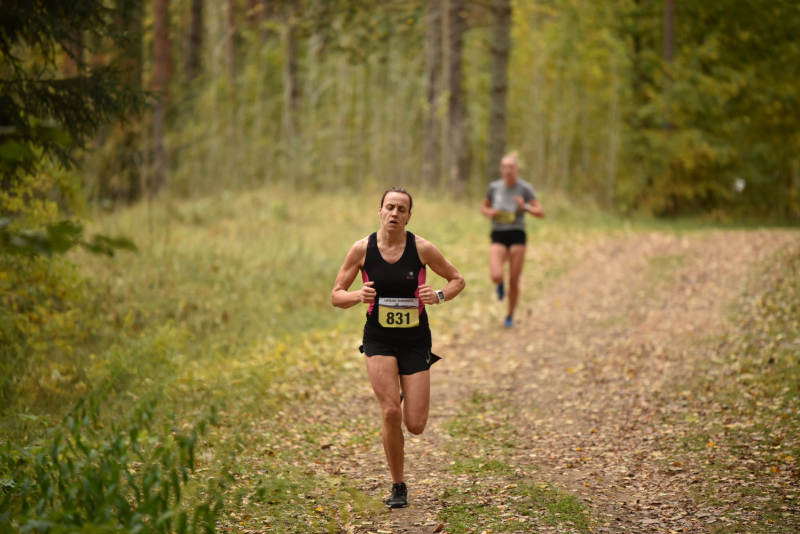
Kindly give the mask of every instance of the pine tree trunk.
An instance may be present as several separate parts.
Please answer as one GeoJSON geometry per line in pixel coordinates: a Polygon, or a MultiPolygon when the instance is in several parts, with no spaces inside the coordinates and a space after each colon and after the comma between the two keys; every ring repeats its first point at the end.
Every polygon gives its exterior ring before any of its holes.
{"type": "Polygon", "coordinates": [[[201,55],[203,39],[203,10],[204,0],[191,0],[190,17],[188,31],[186,35],[184,68],[186,78],[189,83],[193,82],[196,78],[202,74],[202,68],[201,55]]]}
{"type": "Polygon", "coordinates": [[[563,191],[567,191],[569,187],[572,155],[575,138],[575,125],[579,114],[580,104],[577,100],[577,90],[573,79],[570,83],[570,88],[566,100],[567,104],[565,112],[567,117],[566,122],[566,129],[561,141],[559,160],[560,165],[559,178],[559,188],[563,191]]]}
{"type": "Polygon", "coordinates": [[[486,169],[488,181],[493,181],[501,178],[499,165],[506,147],[506,104],[508,88],[508,64],[511,46],[510,35],[512,10],[510,0],[493,0],[493,10],[495,22],[491,43],[491,76],[486,169]]]}
{"type": "Polygon", "coordinates": [[[462,84],[463,35],[467,28],[464,0],[449,0],[448,13],[448,73],[449,104],[448,109],[448,130],[447,169],[450,185],[456,197],[462,196],[466,191],[469,172],[468,129],[467,115],[462,84]]]}
{"type": "MultiPolygon", "coordinates": [[[[126,0],[120,4],[120,13],[116,24],[128,37],[119,53],[118,63],[122,73],[120,82],[140,92],[143,88],[143,8],[140,2],[136,0],[126,0]]],[[[127,124],[120,125],[122,132],[122,141],[117,151],[117,157],[118,167],[117,174],[124,178],[125,189],[122,193],[128,203],[132,203],[140,198],[143,193],[143,179],[140,166],[141,156],[140,150],[142,138],[141,124],[138,117],[129,117],[127,124]]]]}
{"type": "Polygon", "coordinates": [[[549,122],[550,122],[549,139],[547,145],[547,165],[545,175],[545,186],[547,190],[551,190],[555,189],[557,177],[558,161],[558,142],[562,135],[563,115],[560,110],[564,106],[562,94],[562,81],[560,76],[555,76],[553,95],[555,95],[552,105],[552,110],[549,122]]]}
{"type": "Polygon", "coordinates": [[[164,133],[166,110],[168,103],[168,87],[172,72],[171,57],[171,48],[168,31],[168,16],[169,0],[155,0],[154,9],[154,67],[153,88],[157,98],[153,121],[153,175],[150,190],[152,196],[156,194],[166,185],[167,155],[164,144],[164,133]]]}
{"type": "Polygon", "coordinates": [[[664,46],[664,57],[666,65],[671,65],[674,55],[674,0],[665,0],[665,23],[664,46]]]}
{"type": "Polygon", "coordinates": [[[261,19],[261,11],[263,7],[259,1],[260,0],[247,0],[246,5],[247,10],[246,13],[246,18],[247,26],[248,30],[252,31],[256,30],[258,24],[261,19]]]}
{"type": "MultiPolygon", "coordinates": [[[[673,75],[674,41],[674,0],[665,0],[664,52],[665,74],[665,93],[666,109],[670,110],[670,97],[673,75]]],[[[672,129],[672,119],[669,115],[664,118],[664,127],[668,134],[672,129]]]]}
{"type": "Polygon", "coordinates": [[[64,77],[69,78],[76,77],[79,73],[80,68],[79,64],[83,61],[84,52],[83,37],[81,30],[75,30],[74,38],[67,43],[68,48],[72,56],[66,54],[61,65],[61,69],[64,77]]]}
{"type": "Polygon", "coordinates": [[[612,55],[610,68],[611,78],[611,100],[609,108],[608,121],[608,127],[609,135],[608,139],[607,170],[605,201],[606,206],[609,210],[613,209],[616,186],[617,164],[621,134],[620,133],[619,78],[616,62],[612,55]]]}
{"type": "Polygon", "coordinates": [[[273,36],[273,32],[269,29],[265,23],[269,18],[274,16],[274,9],[270,4],[270,0],[261,0],[258,23],[259,29],[259,41],[262,46],[267,40],[273,36]]]}
{"type": "Polygon", "coordinates": [[[284,62],[283,70],[284,92],[284,105],[283,122],[286,140],[293,140],[297,133],[296,117],[300,96],[298,76],[297,53],[296,8],[294,0],[289,3],[287,11],[286,22],[284,30],[284,62]]]}
{"type": "Polygon", "coordinates": [[[226,46],[226,50],[229,85],[232,89],[235,85],[236,64],[235,66],[236,50],[235,42],[236,40],[236,0],[228,0],[227,19],[226,46]]]}
{"type": "MultiPolygon", "coordinates": [[[[643,0],[633,0],[634,5],[633,12],[634,23],[632,29],[632,43],[633,47],[632,54],[631,65],[633,77],[633,103],[639,109],[648,103],[648,99],[646,86],[649,85],[649,79],[645,70],[646,54],[644,41],[645,35],[641,27],[641,20],[644,16],[643,0]]],[[[649,126],[638,119],[634,119],[634,129],[637,134],[643,129],[649,126]]]]}
{"type": "Polygon", "coordinates": [[[441,121],[437,115],[437,111],[441,90],[442,50],[442,0],[428,0],[427,5],[426,30],[425,69],[427,108],[425,119],[422,142],[422,155],[421,178],[425,188],[431,188],[438,185],[441,172],[440,166],[441,150],[441,121]]]}

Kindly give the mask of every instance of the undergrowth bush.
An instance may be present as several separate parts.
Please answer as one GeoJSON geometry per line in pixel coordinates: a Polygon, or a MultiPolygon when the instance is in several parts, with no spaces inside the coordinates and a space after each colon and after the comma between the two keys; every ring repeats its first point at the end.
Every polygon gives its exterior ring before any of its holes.
{"type": "Polygon", "coordinates": [[[148,398],[120,422],[105,428],[100,413],[100,402],[87,396],[79,402],[71,413],[43,444],[30,447],[18,447],[6,442],[0,451],[0,532],[47,533],[76,532],[155,533],[177,532],[186,533],[215,531],[215,521],[221,506],[221,500],[212,480],[209,487],[203,487],[189,476],[195,464],[195,448],[208,423],[214,423],[213,412],[204,417],[188,433],[180,431],[172,420],[158,429],[155,398],[148,398]],[[188,495],[188,490],[195,490],[197,495],[188,495]]]}
{"type": "Polygon", "coordinates": [[[54,400],[58,403],[65,392],[81,394],[85,392],[82,373],[82,363],[74,347],[88,344],[102,326],[94,300],[90,297],[85,278],[79,275],[74,265],[61,258],[15,256],[0,254],[0,361],[0,397],[5,408],[14,405],[19,395],[25,396],[20,402],[30,406],[54,400]]]}

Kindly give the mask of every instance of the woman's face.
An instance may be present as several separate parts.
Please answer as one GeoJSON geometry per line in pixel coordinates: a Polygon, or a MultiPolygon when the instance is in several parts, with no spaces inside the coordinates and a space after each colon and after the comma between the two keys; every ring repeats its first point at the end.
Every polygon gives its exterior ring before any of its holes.
{"type": "Polygon", "coordinates": [[[389,192],[386,196],[379,212],[383,228],[390,231],[398,229],[404,229],[409,220],[411,215],[410,208],[410,199],[406,194],[397,192],[389,192]]]}
{"type": "Polygon", "coordinates": [[[507,183],[512,184],[516,182],[517,177],[519,169],[516,160],[512,158],[503,158],[501,161],[501,172],[504,179],[507,183]]]}

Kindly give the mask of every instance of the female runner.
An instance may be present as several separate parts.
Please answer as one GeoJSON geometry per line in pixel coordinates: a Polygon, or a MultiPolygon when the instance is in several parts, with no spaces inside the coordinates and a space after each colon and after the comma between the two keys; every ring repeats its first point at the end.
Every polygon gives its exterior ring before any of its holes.
{"type": "Polygon", "coordinates": [[[519,163],[515,153],[509,153],[501,159],[501,170],[502,178],[489,184],[487,194],[481,205],[481,212],[492,221],[491,243],[489,251],[490,278],[496,284],[498,298],[502,301],[504,294],[504,265],[507,259],[509,264],[508,312],[503,326],[510,328],[515,324],[513,319],[520,292],[520,280],[526,253],[526,225],[524,217],[525,212],[537,218],[544,218],[544,211],[532,186],[527,182],[519,178],[519,163]]]}
{"type": "Polygon", "coordinates": [[[430,398],[430,366],[440,358],[431,353],[432,341],[425,305],[441,304],[456,297],[465,288],[465,280],[434,244],[405,230],[411,216],[412,196],[403,188],[391,188],[384,193],[379,210],[380,230],[358,241],[351,247],[337,276],[331,297],[333,306],[347,309],[360,303],[368,305],[362,347],[371,384],[382,411],[382,440],[393,484],[390,498],[385,502],[389,508],[401,508],[408,505],[404,471],[404,438],[401,422],[414,435],[421,435],[427,423],[430,398]],[[427,266],[448,282],[444,287],[435,291],[426,283],[427,266]],[[360,270],[364,285],[355,291],[348,291],[360,270]]]}

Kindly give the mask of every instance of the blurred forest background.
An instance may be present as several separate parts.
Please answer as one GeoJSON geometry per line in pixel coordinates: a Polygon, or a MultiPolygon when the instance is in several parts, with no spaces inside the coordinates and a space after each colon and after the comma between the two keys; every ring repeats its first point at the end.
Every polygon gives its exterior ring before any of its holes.
{"type": "MultiPolygon", "coordinates": [[[[107,1],[90,17],[95,1],[81,0],[72,9],[55,2],[13,3],[4,13],[4,54],[3,91],[4,102],[15,102],[15,115],[4,112],[0,141],[7,159],[37,159],[37,190],[58,186],[64,206],[82,196],[104,207],[133,203],[166,190],[177,196],[197,196],[276,183],[312,191],[401,185],[460,196],[480,196],[497,171],[498,154],[518,150],[525,168],[523,176],[541,190],[618,212],[674,216],[700,213],[722,220],[744,216],[796,220],[800,213],[800,93],[796,88],[800,63],[800,7],[792,1],[610,0],[427,0],[201,0],[107,1]],[[56,110],[68,104],[30,92],[63,91],[73,83],[72,102],[83,89],[97,99],[77,117],[56,110]],[[114,102],[105,102],[87,85],[109,71],[118,76],[109,85],[114,102]],[[50,120],[72,136],[60,146],[40,127],[50,120]],[[79,162],[66,171],[49,161],[52,146],[60,147],[58,163],[79,162]],[[46,21],[59,15],[67,24],[46,21]]],[[[6,172],[3,189],[6,195],[23,178],[6,172]]]]}

